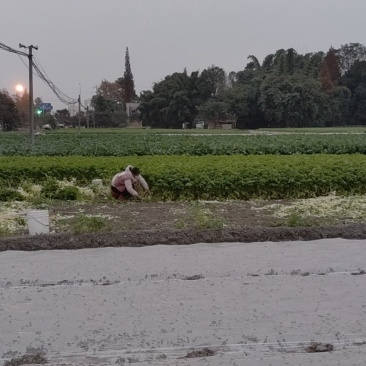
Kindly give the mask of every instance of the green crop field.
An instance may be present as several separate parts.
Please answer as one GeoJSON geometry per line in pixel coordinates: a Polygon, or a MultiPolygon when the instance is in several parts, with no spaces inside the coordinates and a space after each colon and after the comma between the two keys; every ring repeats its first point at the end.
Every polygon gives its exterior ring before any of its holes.
{"type": "Polygon", "coordinates": [[[363,128],[333,129],[307,129],[304,133],[273,130],[264,132],[202,130],[196,131],[112,129],[102,130],[81,130],[79,134],[75,129],[53,131],[44,135],[35,135],[35,147],[30,151],[27,133],[0,133],[0,189],[11,190],[27,182],[46,184],[51,180],[76,179],[80,185],[90,185],[92,179],[102,178],[107,186],[115,173],[129,164],[138,165],[154,191],[154,196],[164,200],[189,199],[254,199],[308,198],[332,193],[341,194],[363,194],[366,190],[366,135],[363,128]]]}
{"type": "Polygon", "coordinates": [[[76,178],[80,183],[89,184],[93,178],[102,178],[107,186],[114,174],[129,163],[139,166],[156,196],[162,199],[246,199],[257,198],[270,199],[293,198],[306,198],[329,194],[334,192],[338,194],[363,194],[366,190],[366,156],[362,155],[324,155],[262,156],[176,156],[108,157],[0,157],[0,182],[3,187],[15,187],[25,181],[41,183],[51,179],[63,180],[76,178]]]}
{"type": "Polygon", "coordinates": [[[209,155],[258,155],[329,154],[366,154],[366,134],[361,133],[333,134],[239,134],[216,134],[199,133],[191,134],[187,133],[173,134],[153,132],[146,130],[126,130],[88,130],[79,134],[74,130],[70,132],[53,132],[45,135],[35,136],[35,146],[31,152],[27,135],[18,133],[14,134],[0,134],[0,156],[122,156],[167,155],[194,155],[198,156],[209,155]]]}

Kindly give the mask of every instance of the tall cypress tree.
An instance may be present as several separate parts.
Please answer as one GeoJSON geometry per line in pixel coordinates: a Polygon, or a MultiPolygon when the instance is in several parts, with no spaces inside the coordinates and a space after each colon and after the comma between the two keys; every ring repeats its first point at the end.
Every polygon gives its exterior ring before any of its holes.
{"type": "Polygon", "coordinates": [[[333,89],[334,85],[332,81],[329,69],[328,64],[326,61],[326,59],[324,59],[322,65],[322,67],[320,73],[320,77],[324,91],[330,91],[333,89]]]}
{"type": "Polygon", "coordinates": [[[126,103],[134,101],[136,97],[135,87],[134,82],[133,75],[131,69],[130,63],[130,59],[128,47],[126,48],[125,59],[125,70],[122,81],[122,87],[125,100],[126,103]]]}
{"type": "Polygon", "coordinates": [[[339,80],[341,76],[341,74],[338,57],[337,56],[336,51],[332,46],[325,57],[325,61],[327,64],[329,70],[330,78],[333,83],[339,80]]]}

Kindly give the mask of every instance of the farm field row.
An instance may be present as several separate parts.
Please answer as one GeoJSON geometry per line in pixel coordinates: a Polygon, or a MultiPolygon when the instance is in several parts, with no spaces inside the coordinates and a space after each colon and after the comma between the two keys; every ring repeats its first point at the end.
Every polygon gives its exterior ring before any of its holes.
{"type": "MultiPolygon", "coordinates": [[[[317,127],[295,128],[264,128],[247,130],[245,129],[230,129],[226,130],[220,129],[166,129],[143,127],[145,128],[91,128],[87,129],[82,127],[80,131],[84,134],[105,133],[141,134],[218,134],[216,135],[225,134],[238,134],[273,133],[304,133],[327,134],[350,133],[352,134],[357,133],[366,133],[366,126],[340,126],[338,127],[317,127]]],[[[74,134],[79,132],[77,127],[75,128],[58,129],[50,131],[51,133],[58,134],[74,134]]],[[[21,130],[14,132],[9,132],[15,134],[21,133],[28,134],[29,130],[27,128],[22,128],[21,130]]]]}
{"type": "Polygon", "coordinates": [[[54,133],[50,133],[45,135],[35,136],[35,146],[31,152],[26,134],[0,134],[0,156],[25,156],[29,155],[38,156],[133,156],[156,155],[191,155],[195,156],[212,155],[264,155],[325,154],[366,154],[366,135],[361,133],[357,134],[276,134],[228,135],[178,134],[174,135],[146,133],[125,133],[117,131],[113,133],[54,133]]]}
{"type": "Polygon", "coordinates": [[[306,198],[326,195],[333,192],[340,194],[362,194],[366,192],[366,157],[362,155],[337,155],[243,156],[183,156],[101,157],[0,157],[0,181],[5,190],[27,181],[37,183],[53,180],[70,180],[75,179],[81,184],[90,184],[93,179],[102,178],[107,186],[113,175],[130,163],[139,167],[150,185],[155,197],[163,200],[198,199],[267,199],[306,198]]]}

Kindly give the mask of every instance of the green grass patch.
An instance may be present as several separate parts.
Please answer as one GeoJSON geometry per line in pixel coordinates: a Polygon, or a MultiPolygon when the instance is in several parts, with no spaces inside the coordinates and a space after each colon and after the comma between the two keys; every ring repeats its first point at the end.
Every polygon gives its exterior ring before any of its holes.
{"type": "Polygon", "coordinates": [[[196,202],[187,208],[187,212],[185,216],[178,219],[175,225],[177,229],[183,229],[187,228],[192,227],[196,229],[222,229],[225,225],[225,220],[221,216],[214,212],[206,206],[196,202]]]}
{"type": "Polygon", "coordinates": [[[79,234],[85,233],[96,232],[109,231],[111,228],[109,223],[107,219],[99,216],[91,216],[82,214],[75,217],[75,219],[70,222],[69,225],[68,231],[71,231],[72,233],[79,234]]]}

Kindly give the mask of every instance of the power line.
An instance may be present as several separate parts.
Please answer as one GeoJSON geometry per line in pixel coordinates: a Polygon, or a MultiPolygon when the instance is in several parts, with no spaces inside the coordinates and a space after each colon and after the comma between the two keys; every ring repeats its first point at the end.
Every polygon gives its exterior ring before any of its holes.
{"type": "Polygon", "coordinates": [[[6,51],[20,55],[27,57],[28,57],[28,54],[18,50],[16,50],[0,42],[0,49],[2,49],[6,51]]]}
{"type": "Polygon", "coordinates": [[[34,65],[36,72],[41,79],[47,84],[58,98],[60,101],[66,104],[76,104],[77,102],[78,101],[70,97],[64,93],[52,82],[42,66],[40,61],[38,57],[36,55],[36,60],[34,63],[34,65]]]}
{"type": "MultiPolygon", "coordinates": [[[[48,85],[53,92],[61,102],[68,105],[75,104],[79,101],[70,97],[64,93],[52,82],[43,68],[37,56],[35,61],[33,58],[33,67],[35,71],[37,76],[47,85],[48,85]]],[[[17,54],[19,56],[23,56],[28,57],[29,55],[21,51],[12,48],[0,42],[0,49],[13,53],[17,54]]],[[[26,65],[22,59],[23,64],[29,69],[27,65],[26,65]]]]}
{"type": "MultiPolygon", "coordinates": [[[[78,100],[73,99],[68,96],[59,89],[50,79],[47,74],[43,69],[39,61],[34,62],[32,49],[38,50],[38,46],[31,45],[27,46],[19,43],[19,48],[23,48],[28,49],[28,54],[18,50],[16,50],[0,42],[0,49],[16,54],[19,56],[23,56],[27,57],[29,61],[29,65],[28,69],[29,73],[29,117],[30,139],[30,143],[31,149],[33,149],[34,143],[34,131],[33,100],[33,69],[35,70],[37,75],[48,85],[61,102],[69,105],[79,102],[79,113],[80,111],[80,94],[78,100]]],[[[80,122],[80,116],[79,119],[80,122]]]]}
{"type": "Polygon", "coordinates": [[[27,65],[20,55],[19,54],[17,55],[20,60],[27,69],[29,69],[28,65],[27,65]]]}
{"type": "Polygon", "coordinates": [[[50,78],[47,74],[43,67],[42,66],[40,61],[37,55],[35,53],[35,57],[39,66],[45,75],[50,79],[50,78]]]}
{"type": "Polygon", "coordinates": [[[59,100],[65,104],[76,104],[78,101],[68,96],[64,93],[48,78],[45,75],[41,70],[38,64],[34,63],[33,65],[36,73],[50,88],[58,98],[59,100]]]}
{"type": "MultiPolygon", "coordinates": [[[[42,70],[43,75],[47,75],[44,77],[37,72],[36,72],[36,76],[40,79],[47,85],[50,87],[58,99],[59,100],[65,104],[77,104],[77,99],[76,101],[68,96],[62,92],[55,86],[55,91],[51,85],[55,85],[50,81],[49,82],[49,78],[47,74],[40,63],[40,62],[37,56],[37,66],[34,61],[33,63],[34,69],[37,71],[37,67],[42,70]],[[64,97],[61,96],[63,93],[64,97]]],[[[27,65],[22,58],[21,58],[19,54],[18,56],[27,69],[29,69],[27,65]]]]}

